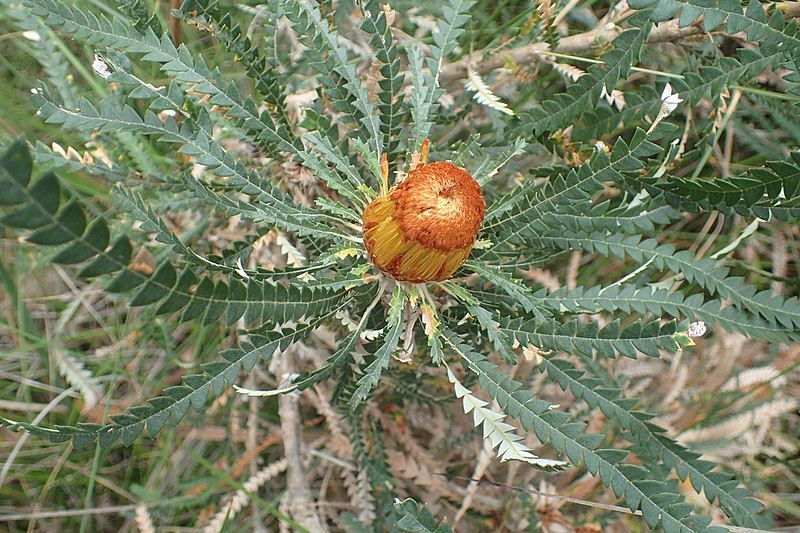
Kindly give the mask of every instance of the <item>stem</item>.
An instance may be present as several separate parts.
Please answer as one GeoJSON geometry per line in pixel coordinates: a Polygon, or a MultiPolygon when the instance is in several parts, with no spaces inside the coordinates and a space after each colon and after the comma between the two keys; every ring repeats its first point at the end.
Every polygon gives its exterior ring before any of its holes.
{"type": "Polygon", "coordinates": [[[725,129],[736,108],[737,107],[741,97],[741,91],[737,90],[734,93],[725,115],[715,134],[712,142],[706,146],[706,148],[699,162],[695,167],[691,177],[693,179],[697,178],[706,164],[710,156],[722,133],[725,129]]]}
{"type": "MultiPolygon", "coordinates": [[[[800,102],[800,96],[789,94],[776,92],[760,88],[737,85],[731,85],[730,88],[767,97],[796,102],[800,102]]],[[[603,61],[591,58],[562,53],[548,51],[540,55],[545,56],[551,56],[585,63],[596,64],[604,64],[603,61]]],[[[685,80],[684,75],[651,69],[633,66],[631,70],[637,72],[644,73],[667,78],[685,80]]]]}
{"type": "MultiPolygon", "coordinates": [[[[478,73],[493,71],[504,66],[510,61],[519,64],[526,64],[534,61],[543,53],[550,53],[549,44],[544,42],[538,42],[517,48],[499,51],[484,57],[485,50],[466,55],[459,60],[444,67],[440,75],[441,81],[467,78],[468,67],[473,64],[478,73]]],[[[565,37],[561,39],[555,51],[562,53],[576,52],[593,49],[598,41],[610,42],[621,33],[622,29],[615,26],[565,37]]],[[[678,27],[678,20],[672,20],[652,29],[647,39],[648,43],[655,43],[676,41],[686,37],[704,33],[701,27],[693,25],[682,28],[678,27]]],[[[800,2],[784,2],[777,4],[768,4],[768,6],[774,6],[783,11],[785,17],[790,18],[800,17],[800,2]]]]}

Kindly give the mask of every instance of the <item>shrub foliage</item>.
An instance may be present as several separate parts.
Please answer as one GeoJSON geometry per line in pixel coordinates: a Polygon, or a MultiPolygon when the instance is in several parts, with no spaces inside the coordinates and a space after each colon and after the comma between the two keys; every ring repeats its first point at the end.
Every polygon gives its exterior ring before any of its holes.
{"type": "MultiPolygon", "coordinates": [[[[0,223],[31,246],[48,247],[54,264],[75,265],[80,278],[102,280],[103,289],[171,323],[222,324],[238,332],[239,343],[159,395],[104,424],[45,427],[5,419],[5,425],[58,443],[70,441],[76,446],[130,444],[145,432],[153,438],[166,424],[179,424],[191,407],[202,416],[210,401],[249,372],[325,325],[338,333],[338,347],[323,366],[299,376],[283,393],[327,380],[336,384],[333,403],[351,416],[370,416],[364,406],[380,395],[403,347],[413,346],[413,357],[437,368],[503,460],[514,459],[545,470],[576,468],[592,474],[650,526],[674,533],[718,530],[684,498],[670,471],[724,511],[734,525],[759,529],[770,520],[736,478],[673,440],[599,365],[586,365],[606,358],[652,356],[693,346],[694,322],[778,344],[800,341],[800,303],[755,284],[731,257],[732,248],[704,258],[663,230],[683,216],[716,212],[762,223],[800,220],[800,151],[716,178],[702,176],[719,125],[698,123],[693,144],[684,151],[683,130],[662,113],[665,103],[650,83],[624,92],[625,108],[609,106],[605,96],[635,71],[659,22],[677,19],[677,27],[745,35],[747,44],[732,55],[708,54],[671,84],[687,106],[707,99],[722,107],[727,91],[747,86],[764,69],[783,69],[786,95],[799,95],[800,34],[792,17],[761,3],[629,0],[634,13],[595,63],[563,92],[544,93],[540,104],[500,113],[456,93],[458,106],[473,114],[474,133],[454,141],[440,134],[459,119],[445,98],[444,82],[454,57],[469,43],[471,0],[447,0],[426,47],[398,42],[388,20],[391,13],[375,0],[361,1],[359,31],[367,33],[374,65],[369,84],[328,4],[307,0],[271,0],[260,17],[265,37],[255,41],[230,7],[211,0],[185,0],[177,16],[220,42],[250,81],[245,85],[226,78],[203,57],[176,43],[142,2],[121,2],[118,16],[89,12],[57,0],[24,0],[28,14],[97,52],[98,74],[109,87],[104,101],[88,101],[44,80],[33,89],[32,103],[41,119],[101,144],[117,157],[105,162],[63,158],[45,146],[19,141],[8,147],[0,162],[0,223]],[[380,192],[382,155],[400,176],[428,138],[433,139],[431,157],[463,165],[484,188],[488,212],[472,256],[452,281],[419,285],[395,282],[373,268],[361,242],[360,213],[380,192]],[[524,347],[542,354],[538,368],[545,377],[619,426],[631,448],[609,448],[605,436],[587,431],[585,422],[556,407],[508,373],[524,347]],[[564,261],[569,251],[592,253],[625,266],[616,282],[553,291],[536,286],[521,274],[530,267],[564,261]],[[217,255],[207,253],[204,242],[177,236],[164,221],[164,212],[192,207],[207,216],[237,217],[252,226],[252,237],[217,255]],[[113,210],[97,217],[89,200],[64,185],[58,173],[67,166],[109,179],[113,210]],[[282,269],[263,269],[250,261],[256,239],[276,229],[304,260],[282,269]],[[303,47],[291,64],[282,63],[277,23],[285,16],[303,47]],[[544,150],[563,155],[571,149],[571,165],[538,166],[528,156],[544,150]],[[556,458],[538,457],[523,441],[521,430],[533,434],[556,458]],[[314,176],[299,202],[290,174],[299,169],[314,176]],[[143,244],[159,252],[153,269],[142,269],[135,257],[143,244]],[[302,90],[316,93],[301,111],[286,97],[302,90]],[[695,175],[673,175],[675,167],[695,162],[695,175]],[[168,172],[157,172],[149,155],[168,161],[168,172]],[[43,169],[34,172],[33,155],[43,169]],[[561,143],[567,129],[572,143],[561,143]]],[[[399,529],[419,532],[447,529],[412,501],[398,502],[393,515],[399,529]]],[[[381,462],[380,456],[366,453],[359,460],[381,462]]]]}

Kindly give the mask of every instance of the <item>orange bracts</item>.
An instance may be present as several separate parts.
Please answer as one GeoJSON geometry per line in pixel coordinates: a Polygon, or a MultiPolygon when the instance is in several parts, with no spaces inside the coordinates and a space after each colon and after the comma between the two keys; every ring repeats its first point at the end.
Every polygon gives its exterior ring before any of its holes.
{"type": "Polygon", "coordinates": [[[467,171],[448,162],[436,162],[417,166],[402,183],[368,205],[363,214],[363,224],[365,245],[374,264],[381,270],[398,280],[416,283],[449,279],[468,256],[484,217],[486,205],[480,187],[467,171]]]}

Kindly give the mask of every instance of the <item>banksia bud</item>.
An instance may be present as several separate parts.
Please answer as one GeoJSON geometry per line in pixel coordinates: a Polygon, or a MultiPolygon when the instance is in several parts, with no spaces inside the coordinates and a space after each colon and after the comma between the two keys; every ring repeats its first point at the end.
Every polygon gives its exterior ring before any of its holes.
{"type": "Polygon", "coordinates": [[[419,283],[427,281],[440,281],[450,278],[468,257],[483,219],[486,206],[480,187],[467,171],[447,162],[437,162],[417,166],[402,183],[368,205],[363,214],[364,242],[373,262],[378,268],[398,280],[419,283]]]}

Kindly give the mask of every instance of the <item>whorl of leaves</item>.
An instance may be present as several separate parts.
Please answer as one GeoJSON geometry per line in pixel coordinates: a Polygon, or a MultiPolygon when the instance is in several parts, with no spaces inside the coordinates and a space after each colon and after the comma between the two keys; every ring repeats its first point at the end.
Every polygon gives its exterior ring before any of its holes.
{"type": "MultiPolygon", "coordinates": [[[[453,281],[424,288],[394,283],[372,267],[362,246],[361,215],[382,180],[381,155],[387,155],[393,171],[411,163],[426,139],[450,139],[451,126],[471,112],[467,104],[445,114],[441,72],[456,50],[467,46],[472,0],[447,0],[425,48],[415,41],[401,47],[388,10],[376,0],[362,0],[357,26],[370,46],[357,45],[335,24],[328,1],[270,0],[265,43],[254,37],[233,11],[215,0],[186,0],[180,9],[184,19],[220,42],[242,66],[258,94],[250,96],[183,44],[176,46],[143,1],[119,0],[116,5],[128,18],[98,15],[55,0],[23,0],[32,16],[101,53],[113,91],[99,103],[80,98],[58,79],[67,64],[52,59],[54,47],[40,46],[55,93],[41,82],[31,98],[42,120],[103,142],[119,141],[136,164],[126,168],[123,156],[108,163],[35,144],[36,161],[50,169],[35,180],[27,143],[15,142],[0,160],[0,225],[30,246],[49,246],[54,264],[76,265],[81,279],[102,278],[104,291],[127,296],[131,305],[201,325],[246,325],[240,343],[160,395],[107,423],[45,428],[6,420],[2,423],[59,442],[130,445],[144,430],[151,435],[184,417],[190,406],[202,415],[205,404],[244,373],[325,325],[338,334],[338,345],[321,367],[302,374],[289,389],[305,389],[326,379],[335,382],[332,404],[340,408],[350,427],[355,462],[367,475],[379,513],[401,531],[447,531],[428,510],[407,499],[392,506],[392,481],[379,430],[365,406],[398,377],[393,360],[401,346],[415,346],[408,326],[422,313],[434,373],[446,371],[455,391],[504,457],[539,460],[505,420],[512,417],[569,462],[595,476],[650,526],[673,532],[717,531],[684,500],[676,483],[662,474],[668,468],[719,505],[737,526],[763,527],[760,506],[728,475],[675,442],[607,376],[589,376],[574,363],[621,357],[656,356],[690,347],[689,320],[696,320],[779,344],[800,340],[800,302],[753,285],[724,253],[703,258],[670,242],[661,232],[686,212],[736,214],[748,219],[796,221],[800,218],[800,152],[776,153],[773,161],[716,179],[678,177],[673,162],[680,157],[675,126],[666,122],[644,131],[663,105],[658,91],[644,84],[624,94],[626,107],[616,111],[602,101],[640,62],[653,24],[676,16],[680,27],[701,22],[704,31],[745,32],[749,46],[687,69],[672,85],[687,105],[721,104],[725,90],[750,83],[764,69],[784,68],[787,91],[797,93],[800,35],[795,22],[753,0],[746,8],[731,0],[629,0],[638,13],[581,78],[535,105],[515,105],[516,118],[492,115],[493,124],[432,148],[431,156],[466,168],[483,187],[489,205],[476,249],[453,281]],[[601,448],[605,436],[585,432],[585,426],[508,376],[478,350],[484,348],[513,365],[519,345],[545,354],[539,370],[620,428],[631,449],[601,448]],[[537,291],[517,271],[577,249],[620,265],[620,281],[603,286],[537,291]],[[216,256],[204,255],[162,220],[164,210],[194,206],[253,224],[257,232],[216,256]],[[110,198],[119,215],[142,223],[134,230],[121,230],[111,215],[89,217],[89,201],[66,190],[56,173],[64,169],[84,171],[114,181],[110,198]],[[242,265],[257,238],[274,231],[288,250],[308,252],[309,262],[277,271],[242,265]],[[527,159],[569,129],[576,147],[572,164],[530,168],[527,159]],[[303,48],[292,65],[278,64],[274,29],[285,14],[303,48]],[[312,174],[315,196],[308,202],[291,197],[281,164],[312,174]],[[306,84],[320,96],[296,125],[286,109],[285,95],[306,84]],[[137,264],[133,254],[144,234],[152,235],[163,253],[149,269],[137,264]],[[455,377],[453,359],[461,363],[467,385],[480,387],[500,408],[490,407],[455,377]],[[221,130],[259,155],[258,165],[221,142],[221,130]],[[158,67],[166,79],[160,87],[141,78],[142,64],[158,67]],[[164,177],[140,146],[174,162],[164,177]],[[349,47],[373,52],[369,61],[355,61],[349,47]],[[623,462],[632,450],[645,467],[623,462]],[[601,328],[593,317],[600,312],[610,316],[601,328]],[[368,68],[375,72],[375,84],[363,83],[368,68]],[[158,194],[168,189],[176,198],[162,201],[158,194]],[[614,135],[609,147],[593,141],[614,135]]],[[[784,107],[767,104],[771,119],[799,139],[800,129],[784,107]]],[[[397,384],[395,393],[409,394],[420,389],[411,379],[397,384]]],[[[699,143],[687,157],[694,163],[706,146],[699,143]]],[[[711,124],[699,136],[708,141],[718,133],[711,124]]]]}

